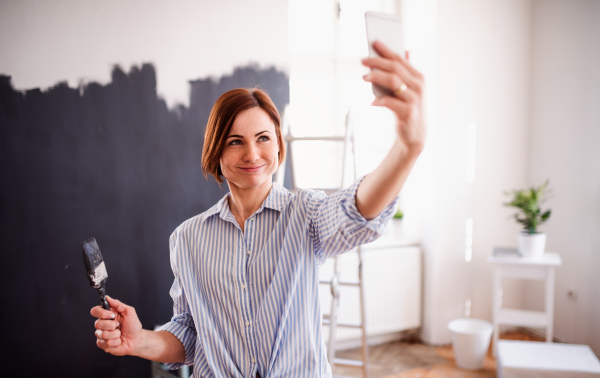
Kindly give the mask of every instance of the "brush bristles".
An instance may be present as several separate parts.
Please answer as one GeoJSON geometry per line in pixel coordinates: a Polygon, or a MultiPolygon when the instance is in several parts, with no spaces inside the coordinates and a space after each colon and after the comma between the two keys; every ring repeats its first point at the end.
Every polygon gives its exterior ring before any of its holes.
{"type": "Polygon", "coordinates": [[[90,276],[90,280],[94,283],[93,287],[99,287],[102,281],[106,279],[108,277],[106,268],[104,262],[102,262],[94,269],[94,274],[90,276]]]}

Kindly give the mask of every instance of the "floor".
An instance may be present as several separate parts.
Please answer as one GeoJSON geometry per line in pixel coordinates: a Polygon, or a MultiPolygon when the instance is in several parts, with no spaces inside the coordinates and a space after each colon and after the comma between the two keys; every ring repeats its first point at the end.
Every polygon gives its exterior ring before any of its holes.
{"type": "MultiPolygon", "coordinates": [[[[369,347],[370,378],[491,378],[496,377],[496,361],[491,355],[491,349],[485,360],[483,369],[476,371],[462,370],[456,367],[451,346],[433,347],[418,343],[411,343],[398,341],[375,346],[369,347]]],[[[544,340],[533,334],[519,330],[500,334],[501,339],[540,341],[544,340]]],[[[333,370],[334,376],[338,375],[350,377],[362,377],[361,369],[334,366],[333,370]]],[[[335,357],[351,359],[361,359],[362,354],[360,348],[338,352],[335,357]]]]}

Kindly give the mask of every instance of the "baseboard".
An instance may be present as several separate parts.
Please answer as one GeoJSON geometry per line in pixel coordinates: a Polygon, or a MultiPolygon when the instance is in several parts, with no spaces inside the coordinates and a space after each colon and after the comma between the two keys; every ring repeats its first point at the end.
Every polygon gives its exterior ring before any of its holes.
{"type": "MultiPolygon", "coordinates": [[[[521,332],[528,333],[535,336],[545,339],[546,338],[546,334],[545,329],[537,329],[525,327],[517,327],[516,329],[521,332]]],[[[560,339],[556,337],[553,337],[553,342],[558,343],[570,343],[568,342],[560,339]]]]}
{"type": "MultiPolygon", "coordinates": [[[[525,327],[504,325],[500,325],[500,334],[512,332],[519,332],[532,335],[532,336],[541,338],[545,340],[546,334],[545,329],[537,329],[525,327]]],[[[451,346],[451,343],[440,343],[436,344],[430,343],[422,339],[418,339],[419,342],[425,345],[433,347],[451,346]]],[[[553,342],[560,343],[570,343],[568,342],[553,336],[553,342]]]]}
{"type": "MultiPolygon", "coordinates": [[[[367,336],[367,343],[369,346],[378,345],[394,341],[399,341],[414,342],[419,340],[420,329],[416,329],[412,330],[408,330],[378,335],[367,336]]],[[[336,342],[335,347],[336,351],[343,350],[353,349],[362,347],[362,340],[358,338],[356,339],[352,339],[336,342]]]]}

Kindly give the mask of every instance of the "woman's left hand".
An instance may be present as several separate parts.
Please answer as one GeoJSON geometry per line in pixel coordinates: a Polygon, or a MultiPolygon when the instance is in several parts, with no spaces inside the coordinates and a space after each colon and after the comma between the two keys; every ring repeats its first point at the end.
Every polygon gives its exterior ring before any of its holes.
{"type": "Polygon", "coordinates": [[[373,69],[370,73],[362,77],[364,80],[388,89],[395,94],[376,98],[372,105],[386,107],[394,112],[397,118],[397,131],[399,142],[405,147],[408,154],[420,154],[423,148],[426,136],[426,129],[424,119],[423,98],[424,76],[410,65],[408,60],[395,53],[382,43],[375,41],[373,46],[382,57],[371,57],[362,59],[362,64],[373,69]]]}

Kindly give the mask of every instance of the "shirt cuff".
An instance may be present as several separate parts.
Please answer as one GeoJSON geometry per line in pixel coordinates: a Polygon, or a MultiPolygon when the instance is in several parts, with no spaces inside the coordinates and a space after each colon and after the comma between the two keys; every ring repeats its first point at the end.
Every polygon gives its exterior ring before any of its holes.
{"type": "Polygon", "coordinates": [[[177,369],[184,365],[192,365],[194,361],[196,334],[195,330],[187,326],[176,321],[172,321],[156,328],[155,331],[167,331],[174,335],[183,345],[185,352],[185,359],[183,363],[179,362],[175,363],[165,363],[163,364],[172,370],[177,369]]]}
{"type": "Polygon", "coordinates": [[[396,213],[398,205],[399,198],[397,195],[391,203],[387,205],[379,215],[373,219],[369,220],[365,219],[358,210],[356,204],[356,196],[359,185],[366,176],[363,176],[358,179],[349,187],[344,192],[344,197],[341,202],[342,211],[344,212],[351,221],[347,223],[345,230],[349,237],[353,237],[359,233],[368,230],[372,231],[379,235],[383,235],[388,220],[396,213]]]}

